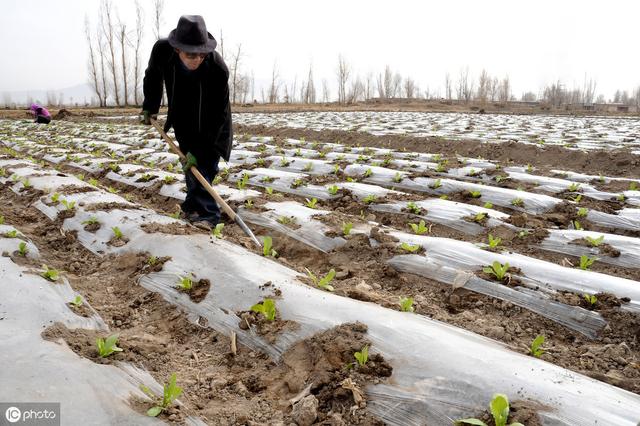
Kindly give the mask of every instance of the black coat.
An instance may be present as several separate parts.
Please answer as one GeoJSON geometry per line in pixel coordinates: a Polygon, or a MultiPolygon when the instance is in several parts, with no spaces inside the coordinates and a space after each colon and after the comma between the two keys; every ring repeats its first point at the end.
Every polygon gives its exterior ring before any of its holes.
{"type": "Polygon", "coordinates": [[[168,117],[165,126],[165,131],[173,127],[183,153],[191,152],[199,160],[212,158],[218,155],[228,161],[232,146],[232,123],[228,83],[229,71],[221,56],[216,52],[209,53],[196,71],[187,72],[178,55],[165,39],[160,39],[154,45],[145,74],[143,85],[144,98],[143,109],[151,114],[156,114],[160,106],[162,94],[162,84],[164,80],[168,101],[168,117]]]}

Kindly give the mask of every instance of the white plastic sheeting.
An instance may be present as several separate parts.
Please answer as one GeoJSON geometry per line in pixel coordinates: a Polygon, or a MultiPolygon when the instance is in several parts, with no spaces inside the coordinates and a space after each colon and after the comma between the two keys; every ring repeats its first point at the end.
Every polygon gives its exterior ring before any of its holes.
{"type": "Polygon", "coordinates": [[[618,211],[617,214],[611,214],[605,213],[595,210],[589,210],[587,214],[587,219],[596,224],[604,227],[616,229],[621,229],[633,231],[640,231],[640,209],[629,208],[625,208],[618,211]]]}
{"type": "Polygon", "coordinates": [[[292,185],[296,179],[303,179],[308,178],[306,174],[275,170],[264,168],[257,168],[252,170],[236,173],[230,176],[228,180],[234,182],[240,179],[245,172],[249,175],[248,185],[263,187],[271,187],[275,191],[311,198],[315,197],[320,200],[327,200],[335,197],[330,195],[325,187],[312,184],[304,184],[294,188],[292,185]],[[265,178],[273,178],[273,181],[266,181],[265,178]]]}

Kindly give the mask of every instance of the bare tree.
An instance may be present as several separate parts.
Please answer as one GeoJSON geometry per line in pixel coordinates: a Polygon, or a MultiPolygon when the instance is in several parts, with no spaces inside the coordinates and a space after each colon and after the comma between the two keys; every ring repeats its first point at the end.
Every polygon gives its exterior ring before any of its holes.
{"type": "Polygon", "coordinates": [[[316,103],[316,91],[313,76],[313,65],[310,63],[307,81],[304,87],[304,91],[303,100],[304,103],[316,103]]]}
{"type": "Polygon", "coordinates": [[[330,94],[327,80],[323,78],[322,83],[322,98],[324,103],[328,103],[330,94]]]}
{"type": "Polygon", "coordinates": [[[3,106],[7,108],[11,105],[12,101],[11,95],[10,93],[5,91],[2,95],[3,99],[3,106]]]}
{"type": "Polygon", "coordinates": [[[521,101],[526,102],[533,102],[537,100],[537,98],[536,94],[530,91],[526,91],[528,92],[523,93],[521,97],[521,101]]]}
{"type": "Polygon", "coordinates": [[[271,84],[270,84],[268,97],[269,103],[275,103],[278,101],[280,85],[279,78],[276,60],[274,63],[272,71],[271,84]]]}
{"type": "Polygon", "coordinates": [[[236,98],[238,91],[240,82],[238,78],[238,70],[240,63],[242,55],[241,44],[239,44],[236,52],[232,57],[232,67],[231,71],[232,75],[232,104],[236,104],[236,98]]]}
{"type": "Polygon", "coordinates": [[[503,103],[504,103],[510,100],[511,96],[511,88],[509,79],[508,75],[503,78],[503,79],[500,84],[499,91],[499,101],[503,103]]]}
{"type": "Polygon", "coordinates": [[[376,82],[376,88],[378,93],[378,97],[382,99],[386,99],[387,95],[385,91],[384,78],[382,73],[379,73],[376,82]]]}
{"type": "Polygon", "coordinates": [[[126,48],[129,43],[127,35],[126,24],[118,18],[118,31],[116,35],[118,41],[120,45],[121,53],[122,78],[123,82],[123,91],[124,105],[128,107],[128,99],[129,95],[128,90],[128,79],[129,79],[127,67],[126,48]]]}
{"type": "Polygon", "coordinates": [[[355,80],[352,81],[346,99],[346,103],[354,103],[364,98],[364,86],[359,76],[357,76],[355,80]]]}
{"type": "Polygon", "coordinates": [[[472,96],[473,92],[473,81],[470,81],[469,72],[469,66],[461,69],[456,90],[458,100],[464,100],[466,104],[469,102],[472,96]]]}
{"type": "Polygon", "coordinates": [[[587,77],[585,73],[582,99],[585,104],[592,104],[594,100],[596,88],[597,84],[596,81],[590,78],[587,81],[587,77]]]}
{"type": "Polygon", "coordinates": [[[487,72],[487,71],[483,69],[479,77],[476,98],[479,101],[483,104],[486,103],[487,99],[489,95],[491,83],[491,78],[487,72]]]}
{"type": "Polygon", "coordinates": [[[101,23],[102,31],[106,39],[107,46],[109,49],[109,56],[107,56],[107,62],[111,72],[114,99],[117,106],[121,106],[117,73],[116,66],[115,44],[114,25],[112,15],[112,4],[111,0],[103,0],[102,3],[103,14],[101,23]]]}
{"type": "Polygon", "coordinates": [[[415,97],[416,95],[417,90],[415,82],[411,79],[412,78],[407,77],[404,82],[404,91],[405,97],[411,99],[415,97]]]}
{"type": "Polygon", "coordinates": [[[337,76],[338,80],[338,103],[346,103],[346,84],[349,79],[351,70],[349,65],[341,53],[338,59],[338,67],[336,71],[337,76]]]}
{"type": "Polygon", "coordinates": [[[373,96],[373,74],[369,71],[366,76],[365,91],[365,100],[370,100],[373,96]]]}
{"type": "Polygon", "coordinates": [[[447,72],[445,75],[445,97],[448,101],[452,99],[452,83],[451,78],[449,73],[447,72]]]}
{"type": "Polygon", "coordinates": [[[497,77],[494,77],[491,82],[489,93],[491,101],[496,101],[497,99],[499,87],[499,81],[497,77]]]}
{"type": "Polygon", "coordinates": [[[383,84],[384,86],[384,98],[386,99],[390,98],[395,97],[394,89],[393,84],[393,74],[389,65],[386,65],[385,67],[383,84]]]}
{"type": "Polygon", "coordinates": [[[163,22],[163,18],[162,17],[164,9],[164,0],[154,0],[153,3],[154,10],[153,14],[154,34],[156,40],[160,39],[160,28],[163,22]]]}
{"type": "Polygon", "coordinates": [[[97,59],[92,38],[89,20],[87,16],[85,16],[85,36],[89,49],[89,59],[88,64],[90,81],[94,92],[97,96],[100,107],[106,106],[105,94],[101,91],[100,82],[100,78],[97,59]]]}
{"type": "Polygon", "coordinates": [[[46,94],[46,103],[48,107],[55,107],[57,103],[56,95],[55,92],[51,91],[47,91],[46,94]]]}
{"type": "Polygon", "coordinates": [[[143,37],[144,13],[142,8],[137,0],[135,1],[136,14],[136,22],[135,37],[132,43],[132,46],[134,50],[134,78],[133,82],[134,100],[135,105],[140,105],[140,88],[141,64],[140,49],[143,37]]]}

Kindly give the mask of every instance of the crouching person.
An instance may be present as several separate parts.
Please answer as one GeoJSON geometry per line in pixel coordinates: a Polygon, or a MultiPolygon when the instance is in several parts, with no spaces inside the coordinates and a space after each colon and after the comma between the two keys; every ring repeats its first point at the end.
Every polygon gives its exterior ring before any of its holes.
{"type": "Polygon", "coordinates": [[[35,118],[35,122],[38,123],[49,124],[51,120],[51,116],[48,110],[44,107],[38,104],[32,103],[30,108],[30,112],[35,118]]]}

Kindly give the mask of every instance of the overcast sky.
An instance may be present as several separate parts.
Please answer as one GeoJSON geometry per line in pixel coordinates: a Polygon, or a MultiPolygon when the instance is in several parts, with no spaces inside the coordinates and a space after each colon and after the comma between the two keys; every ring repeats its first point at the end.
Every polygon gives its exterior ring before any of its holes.
{"type": "MultiPolygon", "coordinates": [[[[166,36],[182,14],[203,14],[210,32],[218,39],[222,29],[227,56],[240,42],[246,55],[242,65],[245,71],[254,70],[256,80],[268,80],[275,59],[282,79],[304,78],[312,61],[318,89],[323,77],[334,83],[338,53],[343,54],[356,73],[381,72],[388,63],[393,70],[416,80],[422,89],[428,87],[443,94],[444,76],[447,71],[456,79],[462,67],[468,66],[475,78],[484,69],[497,77],[510,76],[514,93],[518,98],[525,89],[537,92],[543,84],[560,79],[570,88],[574,83],[580,85],[586,75],[597,80],[597,92],[610,98],[617,88],[631,90],[640,85],[640,55],[638,51],[640,2],[611,0],[604,1],[540,0],[527,2],[510,0],[387,1],[329,0],[318,1],[238,0],[229,2],[196,0],[166,0],[161,32],[166,36]]],[[[85,14],[95,23],[100,0],[69,0],[45,1],[2,0],[0,19],[0,91],[59,89],[87,82],[87,48],[83,32],[85,14]]],[[[146,65],[153,37],[151,18],[152,0],[140,0],[147,17],[143,61],[146,65]]],[[[134,24],[133,1],[113,0],[122,19],[134,24]]]]}

